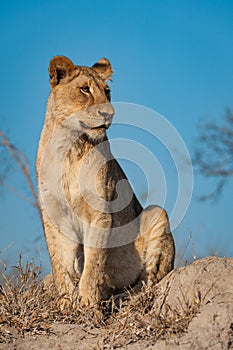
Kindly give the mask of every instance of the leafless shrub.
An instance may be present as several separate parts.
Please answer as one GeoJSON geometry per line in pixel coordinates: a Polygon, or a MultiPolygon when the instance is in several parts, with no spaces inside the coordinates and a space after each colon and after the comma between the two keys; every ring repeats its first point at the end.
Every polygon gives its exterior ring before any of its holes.
{"type": "Polygon", "coordinates": [[[201,196],[199,200],[208,200],[206,199],[216,200],[221,193],[223,188],[227,181],[233,174],[233,156],[232,158],[233,150],[233,115],[231,110],[227,109],[222,123],[218,124],[213,121],[202,123],[199,127],[199,134],[197,142],[197,146],[195,150],[193,162],[197,172],[198,173],[207,178],[212,178],[216,180],[216,186],[212,192],[201,196]]]}

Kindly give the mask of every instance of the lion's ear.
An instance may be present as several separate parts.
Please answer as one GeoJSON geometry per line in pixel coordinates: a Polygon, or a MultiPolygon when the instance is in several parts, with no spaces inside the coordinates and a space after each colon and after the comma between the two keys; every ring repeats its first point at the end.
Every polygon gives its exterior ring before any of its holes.
{"type": "Polygon", "coordinates": [[[64,56],[56,56],[52,58],[50,62],[49,69],[50,83],[52,88],[59,84],[61,80],[68,76],[73,72],[76,67],[72,61],[66,57],[64,56]]]}
{"type": "Polygon", "coordinates": [[[111,65],[109,60],[105,58],[101,58],[97,63],[95,63],[92,67],[100,76],[103,80],[111,80],[111,76],[113,72],[111,65]]]}

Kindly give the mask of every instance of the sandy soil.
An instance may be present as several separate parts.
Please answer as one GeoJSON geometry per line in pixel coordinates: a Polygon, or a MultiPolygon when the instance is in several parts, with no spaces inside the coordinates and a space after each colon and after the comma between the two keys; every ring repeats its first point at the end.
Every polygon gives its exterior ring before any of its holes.
{"type": "MultiPolygon", "coordinates": [[[[192,264],[185,267],[175,269],[159,283],[158,287],[162,292],[159,297],[153,300],[153,308],[159,312],[161,317],[169,317],[169,312],[174,315],[174,310],[178,314],[196,305],[197,309],[190,321],[186,330],[173,334],[167,334],[165,338],[159,339],[149,332],[148,335],[137,339],[133,333],[131,338],[125,331],[120,332],[115,327],[114,323],[106,328],[95,328],[90,325],[74,324],[58,324],[54,323],[50,332],[48,335],[27,333],[22,337],[13,328],[5,330],[2,326],[1,332],[9,332],[8,343],[0,343],[0,350],[7,350],[15,349],[20,350],[36,350],[59,349],[65,350],[110,349],[127,349],[134,350],[145,349],[158,350],[195,349],[199,350],[204,349],[233,349],[233,258],[229,259],[223,258],[209,257],[204,259],[196,261],[192,264]]],[[[125,329],[131,325],[125,321],[125,329]]]]}

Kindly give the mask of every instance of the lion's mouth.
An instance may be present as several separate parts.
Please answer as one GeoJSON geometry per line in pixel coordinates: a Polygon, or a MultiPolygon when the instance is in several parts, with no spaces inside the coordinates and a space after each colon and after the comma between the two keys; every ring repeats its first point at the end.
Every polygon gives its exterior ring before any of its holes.
{"type": "Polygon", "coordinates": [[[87,125],[83,122],[81,120],[80,125],[84,128],[90,130],[92,130],[105,129],[105,130],[109,128],[108,127],[111,125],[109,124],[111,123],[107,122],[104,124],[98,125],[100,126],[91,127],[87,125]]]}
{"type": "Polygon", "coordinates": [[[95,127],[91,128],[93,129],[107,129],[107,126],[105,124],[95,127]]]}

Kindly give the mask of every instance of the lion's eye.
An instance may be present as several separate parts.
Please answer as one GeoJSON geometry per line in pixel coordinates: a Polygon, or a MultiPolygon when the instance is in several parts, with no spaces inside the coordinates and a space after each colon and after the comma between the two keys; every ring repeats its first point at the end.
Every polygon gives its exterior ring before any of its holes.
{"type": "Polygon", "coordinates": [[[105,94],[109,101],[110,101],[111,97],[111,93],[110,95],[111,91],[109,88],[105,88],[105,90],[104,88],[105,94]]]}
{"type": "Polygon", "coordinates": [[[90,91],[90,90],[89,86],[83,86],[81,89],[81,91],[85,93],[89,93],[90,91]]]}

